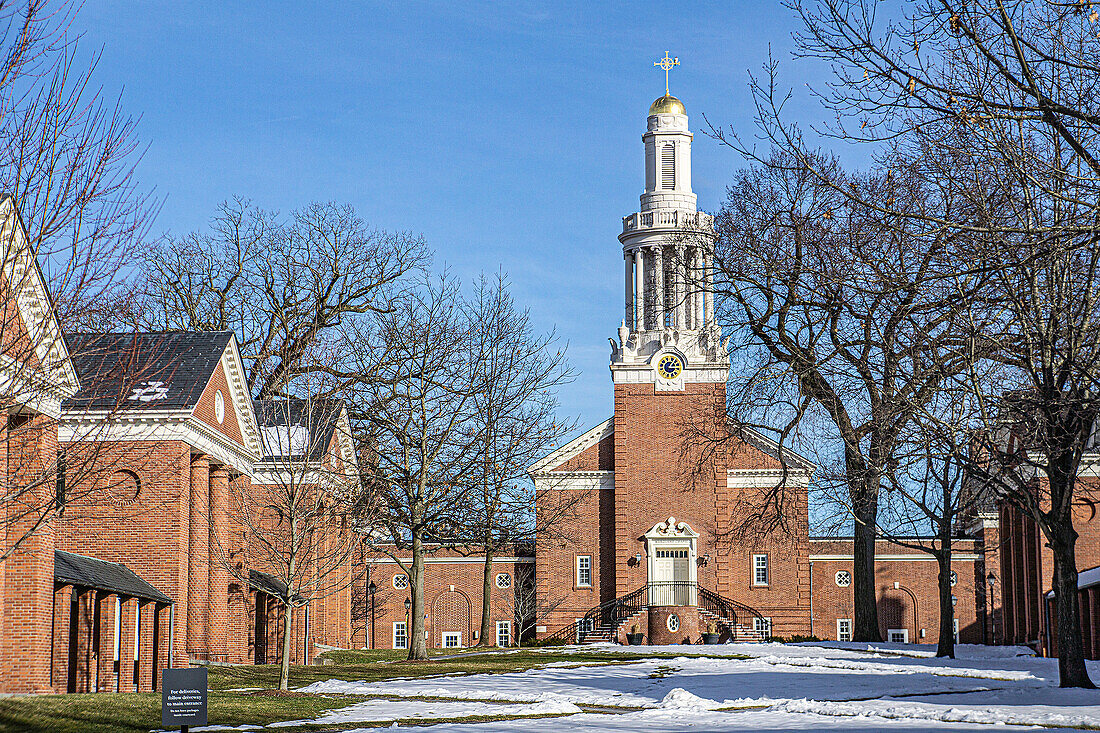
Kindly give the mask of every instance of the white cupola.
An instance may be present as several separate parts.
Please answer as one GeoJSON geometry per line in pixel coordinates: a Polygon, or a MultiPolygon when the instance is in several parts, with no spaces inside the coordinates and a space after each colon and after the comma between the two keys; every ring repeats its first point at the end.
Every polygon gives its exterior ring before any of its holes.
{"type": "Polygon", "coordinates": [[[713,217],[697,210],[697,198],[691,187],[691,137],[685,105],[666,90],[666,94],[653,102],[649,109],[646,132],[642,136],[645,153],[645,186],[638,211],[623,217],[623,229],[619,237],[623,247],[625,274],[625,317],[619,331],[619,344],[614,344],[611,367],[615,381],[655,381],[659,389],[682,389],[684,381],[725,381],[728,372],[729,356],[714,320],[710,249],[713,241],[713,217]],[[666,354],[674,353],[680,368],[674,363],[662,373],[657,364],[669,367],[666,354]],[[679,375],[673,379],[663,378],[661,373],[679,375]]]}

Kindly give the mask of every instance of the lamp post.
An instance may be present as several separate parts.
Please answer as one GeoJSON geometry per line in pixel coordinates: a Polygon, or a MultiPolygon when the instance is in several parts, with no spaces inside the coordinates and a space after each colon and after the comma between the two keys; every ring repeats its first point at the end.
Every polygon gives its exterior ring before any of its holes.
{"type": "Polygon", "coordinates": [[[367,589],[370,600],[371,610],[371,643],[370,648],[375,650],[375,599],[377,591],[377,586],[374,581],[371,581],[367,589]]]}
{"type": "Polygon", "coordinates": [[[997,579],[995,573],[990,571],[987,576],[986,580],[989,587],[988,600],[989,609],[988,613],[990,636],[990,643],[995,646],[996,642],[994,616],[994,586],[997,579]]]}

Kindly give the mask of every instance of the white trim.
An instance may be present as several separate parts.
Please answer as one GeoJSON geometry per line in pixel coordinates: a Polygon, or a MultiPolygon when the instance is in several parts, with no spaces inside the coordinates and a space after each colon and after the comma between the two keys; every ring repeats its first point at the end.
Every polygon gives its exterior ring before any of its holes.
{"type": "MultiPolygon", "coordinates": [[[[697,602],[694,589],[697,583],[697,540],[699,536],[686,522],[676,520],[670,516],[667,520],[657,523],[643,535],[646,541],[647,565],[647,581],[652,582],[661,582],[656,576],[657,550],[687,550],[688,581],[690,586],[688,602],[682,605],[693,605],[697,602]]],[[[650,586],[650,604],[663,604],[667,599],[660,586],[650,586]]]]}
{"type": "Polygon", "coordinates": [[[126,441],[175,441],[182,442],[243,474],[251,476],[259,456],[248,453],[247,449],[191,415],[187,410],[156,414],[128,413],[118,416],[77,412],[63,414],[58,426],[58,443],[72,443],[89,440],[103,442],[126,441]]]}
{"type": "Polygon", "coordinates": [[[791,468],[785,472],[781,469],[731,469],[727,471],[727,486],[731,488],[746,488],[769,487],[775,486],[785,479],[788,485],[800,487],[808,487],[813,471],[791,468]]]}
{"type": "Polygon", "coordinates": [[[408,622],[404,621],[393,621],[392,625],[391,648],[396,649],[408,649],[409,637],[408,622]],[[398,628],[403,626],[403,634],[405,642],[403,646],[397,646],[398,628]]]}
{"type": "MultiPolygon", "coordinates": [[[[468,557],[464,558],[425,558],[424,563],[429,564],[484,564],[484,557],[468,557]]],[[[493,562],[522,564],[535,562],[535,557],[494,557],[493,562]]],[[[392,558],[386,557],[387,558],[367,559],[366,563],[392,564],[396,564],[399,562],[392,558]]],[[[401,558],[399,563],[408,564],[412,563],[412,558],[401,558]]]]}
{"type": "MultiPolygon", "coordinates": [[[[875,561],[903,561],[926,562],[936,562],[936,557],[929,555],[875,555],[875,561]]],[[[826,555],[816,555],[810,554],[809,561],[854,561],[854,556],[850,554],[838,555],[834,554],[826,555]]],[[[983,558],[980,554],[962,553],[952,554],[952,562],[957,561],[976,561],[983,558]]]]}
{"type": "Polygon", "coordinates": [[[462,641],[462,632],[454,632],[446,631],[441,633],[441,648],[463,648],[462,641]],[[457,643],[453,645],[447,645],[448,638],[453,638],[457,643]]]}
{"type": "Polygon", "coordinates": [[[836,639],[839,641],[851,641],[852,635],[852,619],[848,618],[836,618],[836,639]],[[841,622],[846,622],[848,626],[848,630],[846,634],[847,639],[842,639],[841,626],[841,622]]]}
{"type": "Polygon", "coordinates": [[[592,556],[589,554],[575,556],[574,563],[574,586],[578,588],[589,588],[593,587],[593,569],[592,556]],[[588,565],[586,569],[588,575],[588,580],[585,584],[580,581],[581,563],[581,559],[588,559],[588,565]]]}
{"type": "MultiPolygon", "coordinates": [[[[235,334],[232,333],[219,361],[230,391],[230,400],[233,405],[244,446],[255,457],[252,461],[258,461],[263,455],[260,433],[252,399],[244,378],[244,369],[237,345],[235,334]]],[[[204,387],[204,393],[210,379],[204,387]]]]}
{"type": "Polygon", "coordinates": [[[894,643],[909,643],[909,639],[908,628],[900,629],[902,628],[896,628],[892,629],[887,629],[887,641],[892,643],[891,636],[896,633],[903,635],[903,640],[900,642],[892,642],[894,643]]]}
{"type": "Polygon", "coordinates": [[[506,629],[507,639],[508,643],[503,646],[512,647],[512,624],[511,620],[496,620],[496,644],[498,647],[502,646],[500,643],[502,630],[506,629]]]}
{"type": "Polygon", "coordinates": [[[534,479],[538,490],[580,490],[585,491],[614,489],[614,471],[586,471],[584,472],[550,472],[538,474],[534,479]]]}
{"type": "Polygon", "coordinates": [[[548,472],[578,455],[588,448],[599,443],[603,439],[613,434],[614,426],[614,415],[606,420],[592,428],[528,467],[528,474],[534,476],[538,474],[548,472]]]}
{"type": "Polygon", "coordinates": [[[3,384],[4,394],[52,418],[60,418],[60,402],[75,395],[81,389],[78,378],[69,356],[59,323],[35,254],[29,245],[25,228],[12,197],[7,194],[0,202],[0,217],[4,221],[0,227],[0,251],[4,276],[38,363],[35,369],[9,356],[0,363],[0,380],[3,384]]]}

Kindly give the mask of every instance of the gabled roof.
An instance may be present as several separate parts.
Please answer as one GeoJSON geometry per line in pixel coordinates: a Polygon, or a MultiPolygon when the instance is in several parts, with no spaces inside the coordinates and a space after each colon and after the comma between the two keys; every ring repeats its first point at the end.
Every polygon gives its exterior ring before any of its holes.
{"type": "MultiPolygon", "coordinates": [[[[534,475],[551,471],[614,433],[614,417],[610,417],[528,467],[528,473],[534,475]]],[[[815,471],[817,467],[811,460],[789,449],[782,449],[782,459],[779,444],[756,430],[742,426],[740,430],[740,437],[744,442],[753,447],[797,470],[815,471]]]]}
{"type": "Polygon", "coordinates": [[[105,561],[64,551],[55,550],[55,560],[54,581],[58,584],[79,586],[113,593],[123,596],[169,604],[173,603],[172,599],[144,580],[123,564],[105,561]]]}
{"type": "MultiPolygon", "coordinates": [[[[287,594],[287,586],[285,582],[273,575],[253,569],[249,570],[249,585],[254,589],[266,593],[279,599],[285,599],[287,594]]],[[[300,600],[300,596],[296,594],[291,600],[294,601],[300,600]]]]}
{"type": "Polygon", "coordinates": [[[609,436],[613,435],[614,429],[614,416],[600,423],[533,464],[528,469],[528,473],[534,475],[550,471],[568,461],[609,436]]]}
{"type": "Polygon", "coordinates": [[[56,314],[56,310],[35,252],[30,247],[25,227],[13,198],[4,193],[0,198],[0,254],[3,267],[3,278],[10,289],[29,341],[33,347],[37,368],[27,371],[23,366],[6,363],[23,360],[8,356],[0,366],[1,378],[7,390],[17,397],[37,402],[37,408],[54,417],[59,416],[61,400],[74,394],[80,387],[74,366],[71,362],[56,314]]]}
{"type": "Polygon", "coordinates": [[[783,448],[781,452],[779,443],[756,430],[743,425],[740,429],[740,436],[744,442],[754,447],[791,468],[811,471],[815,471],[817,467],[811,460],[788,448],[783,448]]]}
{"type": "Polygon", "coordinates": [[[83,388],[62,406],[67,410],[102,410],[119,409],[144,411],[189,410],[194,408],[233,337],[232,332],[214,332],[77,333],[67,335],[69,351],[83,388]]]}
{"type": "Polygon", "coordinates": [[[307,452],[309,461],[322,461],[346,411],[343,400],[314,398],[309,400],[292,397],[286,398],[254,400],[254,409],[263,444],[264,461],[301,460],[307,452]]]}

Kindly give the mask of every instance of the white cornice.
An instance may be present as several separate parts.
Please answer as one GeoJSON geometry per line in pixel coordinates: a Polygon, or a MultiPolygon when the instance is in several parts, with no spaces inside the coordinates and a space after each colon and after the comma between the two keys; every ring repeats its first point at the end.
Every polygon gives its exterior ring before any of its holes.
{"type": "Polygon", "coordinates": [[[584,433],[533,464],[528,469],[528,474],[534,477],[540,474],[550,472],[556,467],[566,462],[614,433],[614,416],[590,429],[584,433]]]}
{"type": "Polygon", "coordinates": [[[734,488],[772,487],[785,479],[788,485],[805,487],[809,485],[812,472],[804,469],[796,469],[792,468],[785,471],[781,469],[727,469],[727,486],[734,488]]]}
{"type": "Polygon", "coordinates": [[[548,472],[537,474],[534,478],[537,490],[595,490],[614,489],[614,471],[579,471],[577,472],[548,472]]]}
{"type": "MultiPolygon", "coordinates": [[[[484,564],[484,557],[472,556],[471,557],[449,558],[424,558],[425,564],[484,564]]],[[[505,557],[493,557],[493,563],[527,564],[536,562],[534,557],[505,557]]],[[[398,561],[391,558],[368,558],[365,562],[376,564],[392,564],[396,565],[398,561]]],[[[401,558],[400,562],[407,565],[412,563],[412,557],[408,558],[401,558]]]]}
{"type": "Polygon", "coordinates": [[[243,474],[251,476],[259,456],[252,455],[244,447],[190,415],[188,411],[162,411],[154,415],[138,413],[111,416],[100,413],[72,413],[63,415],[58,428],[58,440],[64,444],[87,441],[106,442],[131,441],[177,441],[182,442],[243,474]]]}
{"type": "MultiPolygon", "coordinates": [[[[885,555],[877,554],[874,561],[913,562],[937,562],[934,556],[922,553],[915,553],[910,555],[906,554],[885,555]]],[[[810,561],[835,561],[852,562],[854,558],[852,554],[822,554],[816,555],[812,554],[808,556],[810,561]]],[[[983,558],[980,554],[966,553],[952,553],[952,561],[976,561],[983,558]]]]}

